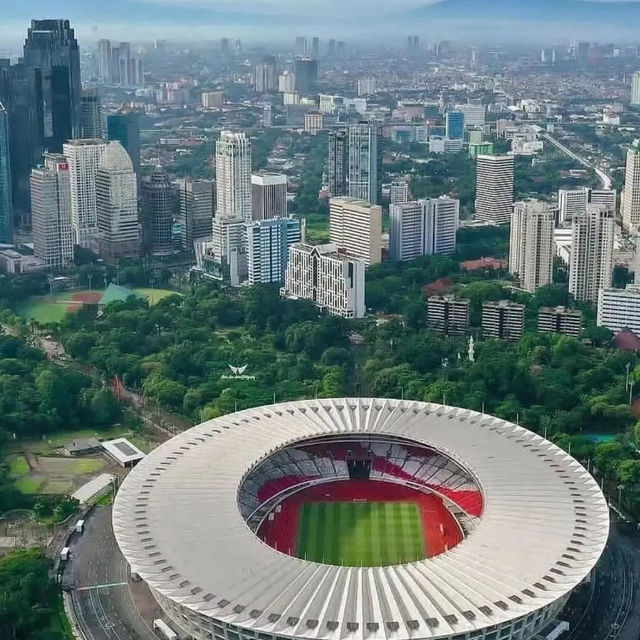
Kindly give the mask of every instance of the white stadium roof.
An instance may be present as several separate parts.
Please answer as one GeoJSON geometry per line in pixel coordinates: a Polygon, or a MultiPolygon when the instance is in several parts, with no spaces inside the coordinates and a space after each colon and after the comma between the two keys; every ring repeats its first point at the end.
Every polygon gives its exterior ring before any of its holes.
{"type": "Polygon", "coordinates": [[[341,638],[394,639],[441,637],[486,628],[527,614],[560,600],[585,578],[601,555],[609,532],[608,506],[596,482],[577,461],[548,441],[530,431],[491,416],[457,408],[417,402],[380,399],[322,399],[271,405],[231,414],[194,427],[158,447],[133,470],[121,486],[112,512],[116,538],[132,570],[162,595],[198,613],[242,627],[271,634],[328,640],[341,638]],[[382,567],[344,567],[314,563],[280,553],[261,541],[248,527],[237,506],[237,491],[248,470],[275,450],[311,437],[346,434],[396,435],[428,445],[451,457],[475,476],[483,494],[484,509],[476,528],[454,548],[437,556],[406,564],[382,567]]]}

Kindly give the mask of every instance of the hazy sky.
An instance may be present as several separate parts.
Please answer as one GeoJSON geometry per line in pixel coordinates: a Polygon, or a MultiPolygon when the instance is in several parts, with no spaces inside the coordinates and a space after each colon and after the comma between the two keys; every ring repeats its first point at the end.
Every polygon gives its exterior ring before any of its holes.
{"type": "Polygon", "coordinates": [[[426,39],[450,38],[519,40],[525,37],[532,41],[581,37],[596,40],[640,41],[640,0],[54,0],[1,0],[3,20],[0,24],[0,49],[17,44],[22,37],[30,19],[36,17],[63,17],[71,19],[80,37],[85,40],[107,37],[126,39],[164,37],[213,40],[225,35],[263,41],[292,39],[295,34],[361,38],[373,34],[395,38],[413,31],[426,39]]]}

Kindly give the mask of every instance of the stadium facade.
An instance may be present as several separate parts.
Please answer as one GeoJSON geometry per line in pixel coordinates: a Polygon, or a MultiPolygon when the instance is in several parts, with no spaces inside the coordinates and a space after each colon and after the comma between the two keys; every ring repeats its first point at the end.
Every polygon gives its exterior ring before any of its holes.
{"type": "Polygon", "coordinates": [[[440,638],[497,640],[533,638],[559,615],[573,589],[587,577],[604,550],[609,528],[608,506],[596,482],[578,462],[549,441],[521,427],[485,414],[447,406],[400,400],[352,398],[313,400],[271,405],[230,414],[196,426],[161,445],[131,472],[118,492],[113,511],[114,535],[132,570],[145,580],[168,617],[198,640],[290,640],[294,638],[370,640],[440,638]],[[336,484],[375,489],[413,491],[437,501],[450,518],[444,525],[425,514],[423,525],[432,528],[421,554],[407,562],[385,563],[376,548],[369,551],[373,563],[347,564],[340,555],[323,562],[301,558],[285,516],[293,499],[305,491],[328,497],[336,484]],[[289,545],[277,546],[288,535],[289,545]]]}

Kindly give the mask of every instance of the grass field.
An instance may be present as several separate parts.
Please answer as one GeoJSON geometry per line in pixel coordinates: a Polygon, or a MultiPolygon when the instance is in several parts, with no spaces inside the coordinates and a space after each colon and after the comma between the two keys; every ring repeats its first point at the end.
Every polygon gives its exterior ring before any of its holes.
{"type": "Polygon", "coordinates": [[[399,564],[425,557],[425,547],[421,516],[417,505],[410,502],[310,502],[301,506],[296,555],[312,561],[349,566],[377,566],[399,564]]]}
{"type": "Polygon", "coordinates": [[[29,474],[30,470],[29,466],[25,457],[20,455],[16,456],[10,456],[8,459],[10,475],[15,477],[27,475],[29,474]]]}

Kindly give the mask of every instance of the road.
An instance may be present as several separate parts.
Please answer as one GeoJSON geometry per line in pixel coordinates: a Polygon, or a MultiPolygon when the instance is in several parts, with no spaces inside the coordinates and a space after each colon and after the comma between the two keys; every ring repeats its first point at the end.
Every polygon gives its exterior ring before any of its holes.
{"type": "Polygon", "coordinates": [[[134,583],[130,581],[129,568],[116,543],[111,524],[111,507],[97,507],[86,520],[84,534],[75,536],[71,544],[71,558],[65,570],[64,582],[73,584],[72,598],[73,606],[79,624],[89,640],[158,640],[150,627],[152,620],[163,614],[145,584],[140,582],[134,583]],[[144,618],[138,611],[143,611],[144,618]]]}
{"type": "Polygon", "coordinates": [[[579,155],[550,135],[545,133],[541,136],[563,153],[587,168],[594,170],[598,177],[602,185],[602,188],[607,190],[612,188],[612,181],[611,177],[599,168],[590,163],[587,159],[579,155]]]}

